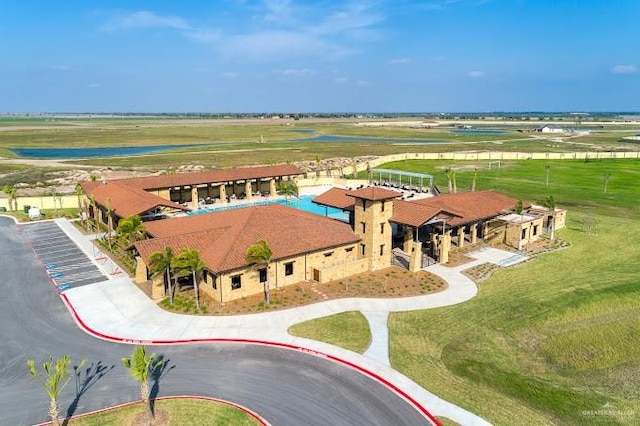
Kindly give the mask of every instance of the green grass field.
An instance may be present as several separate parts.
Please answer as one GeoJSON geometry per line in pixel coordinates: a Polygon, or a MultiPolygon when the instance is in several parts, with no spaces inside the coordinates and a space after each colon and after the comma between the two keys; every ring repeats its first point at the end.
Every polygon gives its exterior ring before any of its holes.
{"type": "Polygon", "coordinates": [[[289,329],[289,333],[295,336],[310,338],[345,348],[358,353],[364,353],[369,346],[371,341],[370,332],[366,318],[359,311],[351,311],[297,324],[293,326],[289,329]]]}
{"type": "Polygon", "coordinates": [[[87,119],[57,118],[53,119],[15,118],[0,119],[0,157],[16,158],[9,148],[107,147],[157,145],[198,145],[147,155],[80,160],[71,162],[105,167],[146,168],[152,170],[183,164],[195,164],[220,167],[254,164],[282,163],[288,161],[312,160],[316,158],[353,157],[364,155],[386,155],[401,152],[447,152],[461,150],[546,151],[580,151],[594,149],[594,145],[611,147],[624,146],[635,148],[632,144],[620,144],[620,136],[637,133],[631,130],[627,132],[601,133],[572,139],[566,143],[558,143],[543,139],[534,139],[527,133],[516,132],[518,128],[531,129],[535,124],[491,126],[508,130],[507,134],[456,134],[445,128],[423,129],[355,126],[356,120],[302,120],[298,121],[185,119],[177,118],[113,118],[104,117],[87,119]],[[339,142],[315,141],[300,142],[294,140],[310,137],[315,135],[375,138],[380,140],[339,142]],[[396,139],[427,139],[439,142],[434,144],[389,140],[396,139]],[[266,143],[257,144],[262,135],[266,143]]]}
{"type": "MultiPolygon", "coordinates": [[[[549,188],[545,188],[546,162],[531,161],[503,162],[499,175],[484,164],[479,164],[478,189],[498,189],[518,198],[535,202],[553,194],[559,205],[569,207],[567,227],[557,234],[571,243],[570,249],[543,255],[522,265],[499,270],[492,278],[480,284],[478,296],[468,302],[447,308],[392,314],[390,318],[390,356],[393,367],[444,399],[463,407],[498,425],[531,424],[581,425],[598,424],[639,424],[640,418],[640,288],[638,284],[640,249],[639,209],[640,187],[636,184],[640,169],[640,161],[551,161],[549,188]],[[597,236],[583,233],[582,219],[591,214],[597,220],[597,236]],[[603,173],[611,173],[608,194],[603,193],[603,173]]],[[[434,161],[402,161],[385,167],[435,174],[437,185],[446,191],[447,183],[444,168],[454,164],[434,161]]],[[[475,163],[456,163],[458,189],[468,189],[475,163]]]]}
{"type": "Polygon", "coordinates": [[[596,160],[592,161],[572,160],[555,160],[551,161],[537,160],[503,161],[499,170],[494,163],[490,171],[488,161],[478,162],[423,161],[412,160],[384,164],[378,168],[399,169],[430,174],[434,175],[436,184],[444,194],[448,191],[446,167],[455,168],[458,191],[469,191],[475,168],[479,168],[476,186],[477,190],[495,189],[516,198],[521,198],[525,201],[541,203],[549,195],[554,196],[556,203],[572,210],[591,210],[595,213],[611,216],[631,217],[640,220],[640,191],[637,184],[640,180],[640,160],[596,160]],[[546,187],[546,166],[549,166],[549,186],[546,187]],[[606,194],[604,191],[606,174],[610,175],[606,194]]]}
{"type": "MultiPolygon", "coordinates": [[[[225,404],[215,402],[185,399],[167,399],[155,401],[155,412],[166,411],[169,415],[169,425],[191,425],[214,426],[227,425],[250,426],[259,424],[256,420],[240,410],[225,404]]],[[[145,410],[141,405],[137,404],[72,420],[67,424],[75,426],[131,425],[134,418],[137,414],[145,410]]]]}

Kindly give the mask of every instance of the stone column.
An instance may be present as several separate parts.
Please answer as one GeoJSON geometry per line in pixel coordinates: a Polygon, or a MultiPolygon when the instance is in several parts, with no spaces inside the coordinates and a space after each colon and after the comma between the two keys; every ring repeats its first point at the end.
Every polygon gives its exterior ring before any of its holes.
{"type": "Polygon", "coordinates": [[[409,252],[409,272],[416,272],[422,269],[422,242],[411,242],[411,248],[409,252]]]}
{"type": "Polygon", "coordinates": [[[475,244],[477,241],[477,224],[475,223],[471,225],[470,230],[470,238],[471,244],[475,244]]]}
{"type": "Polygon", "coordinates": [[[411,253],[412,245],[414,237],[414,230],[411,226],[406,226],[406,229],[404,234],[403,247],[403,251],[406,253],[411,253]]]}
{"type": "Polygon", "coordinates": [[[276,183],[275,178],[272,178],[269,182],[269,192],[270,196],[275,197],[277,194],[276,183]]]}
{"type": "Polygon", "coordinates": [[[222,203],[226,203],[227,202],[226,187],[226,183],[225,183],[221,185],[220,184],[219,194],[220,200],[222,203]]]}
{"type": "Polygon", "coordinates": [[[464,247],[465,241],[465,226],[461,226],[459,227],[458,228],[458,248],[460,248],[464,247]]]}
{"type": "Polygon", "coordinates": [[[448,258],[451,244],[451,230],[445,231],[445,235],[440,237],[440,263],[444,264],[448,262],[448,258]]]}
{"type": "Polygon", "coordinates": [[[246,180],[248,181],[245,181],[245,196],[247,200],[248,200],[252,199],[253,193],[252,188],[252,184],[250,180],[246,180]]]}
{"type": "Polygon", "coordinates": [[[198,208],[198,190],[196,186],[193,186],[191,189],[192,202],[192,207],[194,210],[198,208]]]}

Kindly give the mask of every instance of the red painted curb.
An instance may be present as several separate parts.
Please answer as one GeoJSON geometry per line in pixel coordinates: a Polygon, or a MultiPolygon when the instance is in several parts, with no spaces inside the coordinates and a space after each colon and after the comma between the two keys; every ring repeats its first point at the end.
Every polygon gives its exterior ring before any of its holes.
{"type": "Polygon", "coordinates": [[[104,340],[126,344],[149,345],[170,345],[185,344],[208,343],[232,343],[255,344],[282,348],[305,353],[330,360],[344,365],[372,378],[390,389],[411,404],[429,420],[434,426],[441,426],[438,420],[424,407],[417,401],[405,392],[392,383],[375,373],[365,368],[351,362],[329,354],[302,347],[284,343],[268,341],[248,339],[215,338],[201,339],[171,340],[143,340],[127,339],[111,336],[98,332],[87,326],[77,313],[75,309],[64,293],[60,293],[61,298],[69,310],[77,324],[87,333],[104,340]]]}
{"type": "MultiPolygon", "coordinates": [[[[185,395],[180,396],[170,396],[153,398],[156,401],[182,399],[190,399],[220,403],[237,409],[245,413],[257,421],[261,426],[271,426],[266,420],[256,413],[247,408],[235,403],[217,398],[185,395]]],[[[111,411],[128,406],[139,404],[141,401],[135,401],[116,405],[102,409],[89,412],[65,418],[62,420],[76,420],[97,414],[111,411]]],[[[44,426],[51,425],[51,422],[42,422],[33,426],[44,426]]]]}
{"type": "MultiPolygon", "coordinates": [[[[50,282],[65,304],[79,327],[92,336],[108,341],[127,344],[148,345],[171,345],[195,343],[234,343],[255,344],[282,348],[306,353],[315,356],[327,359],[342,364],[359,372],[379,382],[391,390],[411,404],[429,420],[434,426],[441,426],[438,420],[424,407],[417,401],[405,392],[392,383],[375,373],[371,371],[346,360],[325,353],[302,347],[284,343],[249,339],[212,338],[206,339],[168,340],[140,340],[128,339],[107,335],[94,330],[85,324],[76,311],[64,292],[58,290],[53,279],[49,277],[50,282]]],[[[39,261],[44,265],[44,263],[35,250],[20,228],[19,231],[39,261]]]]}

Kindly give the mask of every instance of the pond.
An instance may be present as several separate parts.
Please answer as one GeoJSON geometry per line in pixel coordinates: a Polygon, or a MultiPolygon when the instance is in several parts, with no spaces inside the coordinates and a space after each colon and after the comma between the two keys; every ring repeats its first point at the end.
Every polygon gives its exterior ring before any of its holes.
{"type": "Polygon", "coordinates": [[[190,148],[198,146],[210,146],[218,144],[208,144],[204,145],[196,144],[179,144],[174,145],[160,145],[138,146],[114,147],[106,147],[102,148],[98,147],[82,148],[12,148],[8,150],[21,157],[30,158],[37,158],[54,159],[111,157],[126,156],[155,153],[174,149],[185,148],[190,148]]]}

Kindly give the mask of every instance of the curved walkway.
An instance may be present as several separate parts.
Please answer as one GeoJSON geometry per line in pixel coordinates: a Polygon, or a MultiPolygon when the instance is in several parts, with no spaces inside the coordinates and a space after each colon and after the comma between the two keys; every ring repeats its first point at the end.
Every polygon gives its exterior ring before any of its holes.
{"type": "MultiPolygon", "coordinates": [[[[514,254],[492,249],[481,252],[479,258],[455,269],[434,265],[426,269],[448,281],[448,288],[441,292],[421,296],[390,299],[373,299],[359,298],[339,299],[281,311],[258,314],[219,317],[182,315],[162,310],[141,291],[123,274],[112,275],[116,269],[113,265],[96,263],[110,279],[101,282],[67,290],[60,294],[79,325],[90,334],[103,339],[128,343],[153,344],[166,344],[218,340],[271,343],[343,361],[355,368],[372,373],[383,381],[394,385],[404,397],[412,398],[436,416],[443,416],[463,425],[488,425],[485,420],[432,394],[389,366],[387,318],[389,313],[449,306],[469,300],[478,293],[474,282],[462,274],[463,270],[492,259],[500,261],[514,254]],[[287,329],[297,323],[352,310],[362,311],[371,324],[372,344],[364,356],[332,345],[289,335],[287,329]]],[[[97,257],[93,243],[66,220],[55,220],[59,227],[93,260],[97,257]]]]}

